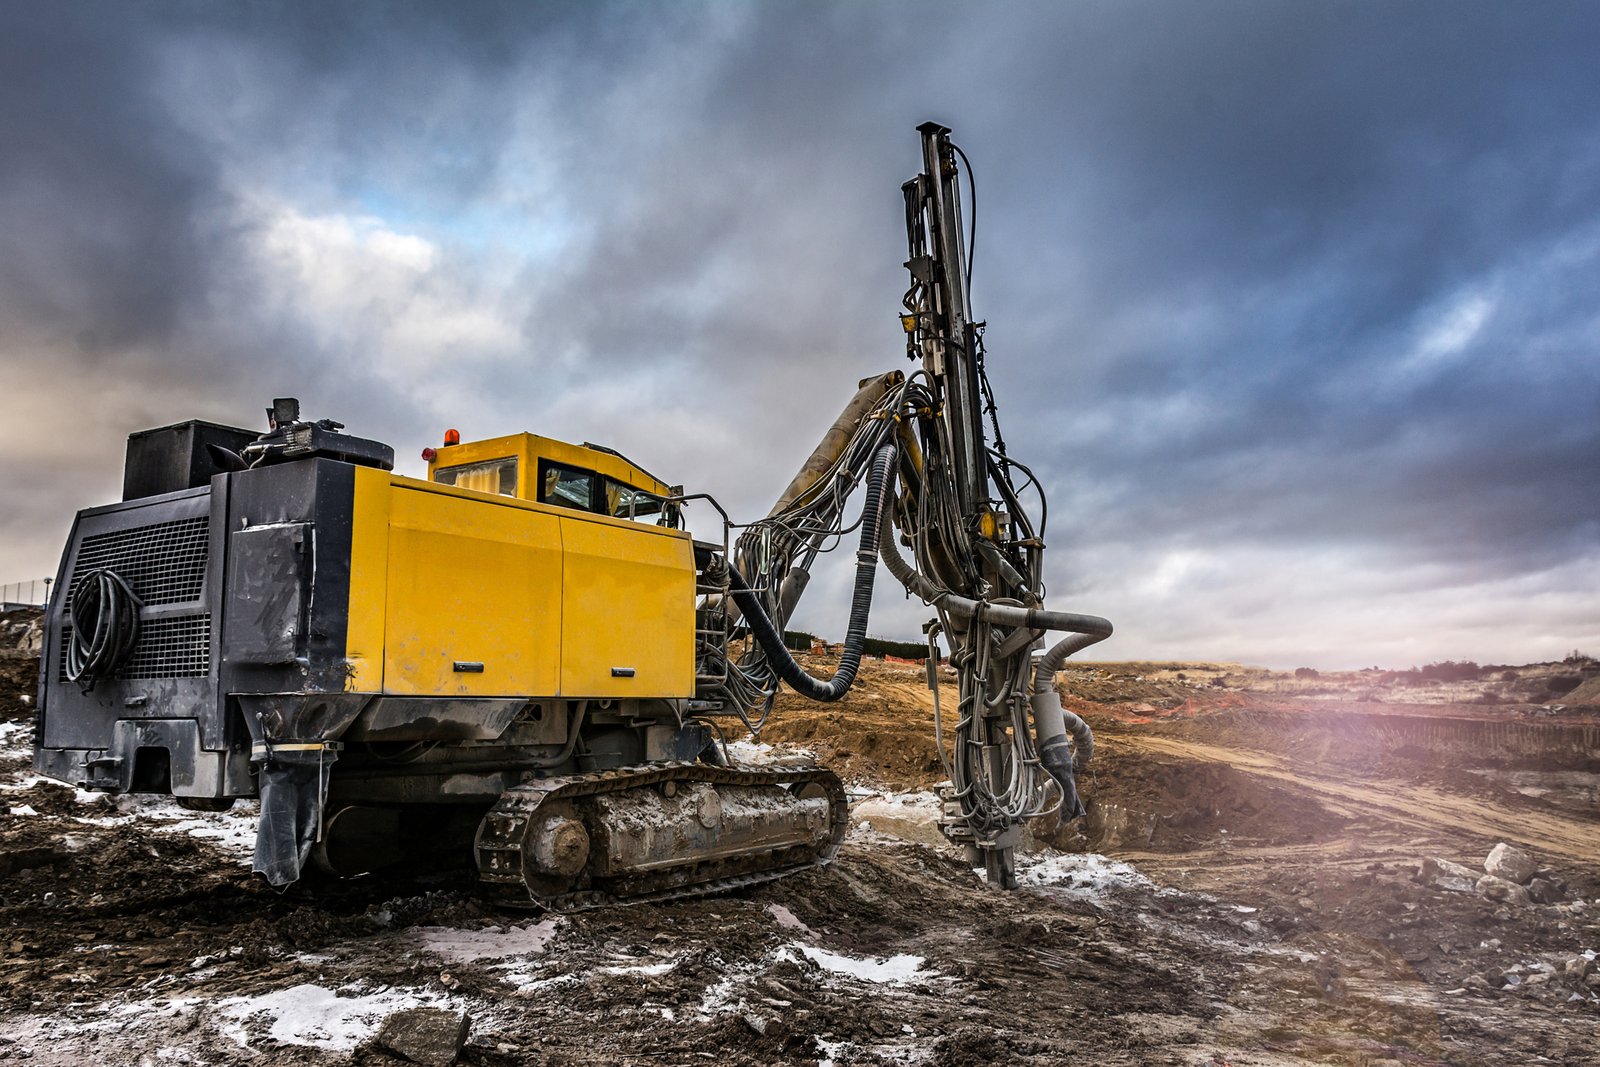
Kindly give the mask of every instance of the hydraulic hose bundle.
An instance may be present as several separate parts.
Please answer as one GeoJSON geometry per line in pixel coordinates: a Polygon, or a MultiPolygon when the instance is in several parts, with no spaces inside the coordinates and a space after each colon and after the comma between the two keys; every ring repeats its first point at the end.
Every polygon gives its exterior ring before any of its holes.
{"type": "Polygon", "coordinates": [[[797,663],[784,644],[782,634],[737,569],[730,569],[732,595],[751,631],[779,678],[800,694],[814,700],[828,702],[837,700],[848,691],[857,673],[865,640],[878,557],[879,529],[890,472],[896,453],[893,443],[881,446],[874,456],[867,481],[867,493],[862,518],[856,577],[846,639],[839,668],[830,680],[824,681],[809,674],[797,663]]]}
{"type": "Polygon", "coordinates": [[[113,674],[131,655],[138,641],[142,601],[123,578],[108,568],[99,568],[86,573],[72,589],[69,615],[73,632],[66,651],[66,676],[86,693],[92,690],[97,681],[113,674]]]}
{"type": "MultiPolygon", "coordinates": [[[[735,587],[728,610],[732,620],[741,621],[755,639],[738,661],[713,665],[726,668],[727,677],[719,693],[753,733],[760,733],[781,680],[808,696],[812,688],[781,639],[784,627],[804,591],[817,556],[834,548],[856,525],[845,526],[845,508],[858,485],[870,478],[886,446],[891,451],[882,461],[882,485],[875,490],[869,483],[869,501],[857,523],[871,523],[872,540],[860,543],[863,551],[875,554],[877,531],[892,482],[897,425],[894,416],[904,405],[908,382],[898,371],[862,381],[858,392],[767,517],[745,526],[729,559],[730,584],[735,587]]],[[[864,639],[871,585],[864,562],[858,557],[856,595],[850,623],[861,630],[849,675],[853,678],[864,639]]],[[[843,685],[834,696],[816,699],[837,699],[849,686],[843,685]]]]}

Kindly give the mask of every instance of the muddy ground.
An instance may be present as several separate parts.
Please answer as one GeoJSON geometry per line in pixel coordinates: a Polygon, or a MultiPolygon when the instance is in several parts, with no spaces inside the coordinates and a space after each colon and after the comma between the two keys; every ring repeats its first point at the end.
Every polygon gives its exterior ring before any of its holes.
{"type": "Polygon", "coordinates": [[[921,668],[878,664],[840,705],[781,705],[762,741],[819,750],[853,779],[855,828],[830,868],[718,898],[553,917],[497,911],[475,901],[467,878],[378,879],[273,892],[249,874],[250,810],[201,815],[149,800],[115,802],[31,778],[27,662],[0,661],[0,1059],[43,1063],[393,1063],[370,1039],[390,1011],[421,1004],[461,1008],[473,1019],[461,1063],[1208,1064],[1408,1064],[1593,1063],[1600,1043],[1600,978],[1585,976],[1600,939],[1600,741],[1585,718],[1528,718],[1518,708],[1373,706],[1212,687],[1070,698],[1095,725],[1101,749],[1082,787],[1092,813],[1081,825],[1038,835],[1042,849],[1023,858],[1024,890],[1007,894],[986,887],[934,831],[932,711],[921,668]],[[1477,867],[1498,840],[1520,845],[1567,885],[1555,904],[1503,903],[1418,882],[1418,862],[1433,856],[1477,867]]]}

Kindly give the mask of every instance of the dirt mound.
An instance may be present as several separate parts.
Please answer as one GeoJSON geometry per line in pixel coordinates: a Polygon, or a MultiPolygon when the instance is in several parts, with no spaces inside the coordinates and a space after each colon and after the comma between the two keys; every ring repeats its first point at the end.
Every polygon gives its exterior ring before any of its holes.
{"type": "MultiPolygon", "coordinates": [[[[864,661],[860,683],[838,702],[822,705],[799,697],[786,690],[780,695],[760,741],[799,744],[817,753],[828,765],[850,779],[896,790],[927,790],[945,778],[936,750],[933,700],[922,667],[864,661]]],[[[954,725],[950,716],[958,701],[952,674],[946,671],[940,694],[947,729],[954,725]]],[[[838,665],[821,657],[807,663],[813,673],[828,673],[838,665]]]]}
{"type": "Polygon", "coordinates": [[[31,720],[34,716],[34,702],[37,692],[39,665],[39,658],[34,654],[0,651],[0,721],[31,720]]]}
{"type": "Polygon", "coordinates": [[[1134,757],[1110,737],[1104,737],[1100,753],[1083,779],[1082,790],[1088,812],[1082,828],[1086,846],[1096,851],[1134,850],[1181,851],[1204,845],[1284,845],[1322,841],[1341,834],[1349,823],[1313,798],[1271,784],[1225,764],[1144,756],[1134,757]]]}
{"type": "Polygon", "coordinates": [[[1562,699],[1564,703],[1575,705],[1600,706],[1600,675],[1590,678],[1568,693],[1562,699]]]}

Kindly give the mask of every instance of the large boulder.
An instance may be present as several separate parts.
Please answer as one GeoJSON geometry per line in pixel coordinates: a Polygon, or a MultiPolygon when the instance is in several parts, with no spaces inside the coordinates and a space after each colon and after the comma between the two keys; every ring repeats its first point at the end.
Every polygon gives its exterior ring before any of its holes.
{"type": "Polygon", "coordinates": [[[1454,892],[1471,893],[1475,891],[1476,884],[1481,875],[1466,866],[1437,858],[1429,858],[1422,861],[1415,880],[1438,889],[1454,892]]]}
{"type": "Polygon", "coordinates": [[[1490,875],[1519,884],[1526,884],[1538,870],[1539,864],[1531,855],[1503,842],[1496,845],[1487,856],[1484,866],[1485,871],[1490,875]]]}

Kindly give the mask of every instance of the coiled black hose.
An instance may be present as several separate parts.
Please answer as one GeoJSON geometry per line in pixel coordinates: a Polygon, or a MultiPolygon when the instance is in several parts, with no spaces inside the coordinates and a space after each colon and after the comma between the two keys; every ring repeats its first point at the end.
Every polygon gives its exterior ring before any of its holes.
{"type": "Polygon", "coordinates": [[[866,484],[867,491],[857,558],[857,572],[847,633],[839,668],[830,680],[824,681],[809,674],[795,660],[785,645],[782,636],[737,568],[729,567],[732,596],[751,632],[779,677],[800,695],[821,702],[837,701],[848,691],[857,673],[864,644],[878,557],[879,529],[890,471],[896,455],[895,444],[884,444],[874,455],[866,484]]]}
{"type": "Polygon", "coordinates": [[[139,611],[143,603],[124,579],[108,568],[99,568],[86,573],[73,588],[70,615],[72,633],[66,652],[66,676],[86,693],[91,691],[97,681],[113,674],[132,653],[139,636],[139,611]]]}

